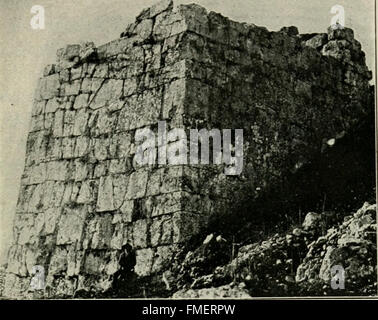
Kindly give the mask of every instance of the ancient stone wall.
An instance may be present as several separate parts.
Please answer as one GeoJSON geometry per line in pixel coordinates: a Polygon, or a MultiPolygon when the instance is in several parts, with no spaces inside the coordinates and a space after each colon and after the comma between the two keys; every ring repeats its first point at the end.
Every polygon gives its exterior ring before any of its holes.
{"type": "Polygon", "coordinates": [[[369,83],[372,74],[367,70],[360,44],[354,39],[352,29],[331,30],[326,34],[300,35],[294,26],[275,33],[250,24],[235,22],[196,5],[183,5],[173,9],[172,1],[163,1],[143,11],[118,39],[97,48],[93,44],[71,45],[58,51],[58,63],[46,67],[36,92],[27,144],[26,160],[14,225],[14,240],[9,252],[7,276],[4,294],[10,296],[27,295],[33,265],[42,265],[46,271],[47,296],[72,296],[78,290],[102,291],[111,286],[111,276],[119,269],[118,260],[122,246],[128,243],[136,250],[136,274],[143,276],[163,270],[178,245],[197,233],[211,215],[220,210],[232,210],[226,199],[238,197],[237,190],[245,183],[252,194],[285,178],[286,174],[311,160],[313,154],[320,151],[325,141],[342,134],[365,113],[371,102],[369,83]],[[224,176],[222,166],[161,165],[141,166],[135,162],[135,131],[142,128],[157,129],[158,121],[166,121],[168,128],[244,129],[244,170],[240,176],[224,176]]]}

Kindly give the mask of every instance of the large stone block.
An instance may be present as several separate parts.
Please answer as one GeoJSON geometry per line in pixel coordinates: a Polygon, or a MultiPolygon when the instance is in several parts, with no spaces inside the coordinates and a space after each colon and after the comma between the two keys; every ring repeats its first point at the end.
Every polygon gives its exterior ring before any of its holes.
{"type": "Polygon", "coordinates": [[[44,100],[38,101],[39,100],[34,100],[32,110],[32,116],[38,115],[44,113],[45,111],[45,107],[48,100],[44,100]]]}
{"type": "Polygon", "coordinates": [[[116,124],[117,118],[117,114],[113,113],[109,108],[103,108],[98,110],[97,110],[92,114],[95,118],[96,116],[96,121],[93,125],[91,129],[93,135],[98,135],[109,134],[113,131],[116,124]]]}
{"type": "Polygon", "coordinates": [[[31,298],[29,293],[28,291],[30,284],[30,279],[26,277],[21,277],[13,273],[9,272],[8,272],[5,277],[5,281],[3,295],[5,297],[7,297],[23,299],[27,297],[31,298]]]}
{"type": "Polygon", "coordinates": [[[129,200],[141,198],[145,196],[146,192],[148,177],[148,171],[144,170],[140,170],[133,172],[130,176],[126,195],[126,199],[129,200]]]}
{"type": "Polygon", "coordinates": [[[163,113],[163,119],[169,119],[175,125],[180,126],[183,122],[182,118],[184,113],[184,104],[186,93],[186,83],[185,79],[180,79],[175,81],[174,81],[166,86],[164,93],[162,115],[163,113]]]}
{"type": "Polygon", "coordinates": [[[187,26],[181,14],[177,12],[173,13],[162,13],[156,17],[153,32],[153,37],[157,40],[162,40],[183,32],[187,30],[187,26]]]}
{"type": "MultiPolygon", "coordinates": [[[[74,157],[75,151],[75,139],[70,137],[64,137],[62,140],[62,145],[61,143],[62,151],[62,158],[65,159],[71,159],[74,157]]],[[[77,149],[78,154],[81,152],[83,152],[83,150],[80,150],[81,145],[79,143],[79,145],[77,149]]]]}
{"type": "Polygon", "coordinates": [[[38,238],[38,229],[36,225],[35,227],[35,218],[34,214],[17,214],[15,217],[14,231],[14,235],[18,239],[16,240],[19,245],[31,244],[35,244],[38,238]]]}
{"type": "Polygon", "coordinates": [[[96,252],[89,252],[85,257],[84,263],[84,267],[83,268],[85,273],[93,275],[100,275],[105,271],[106,265],[105,259],[105,255],[104,253],[96,254],[96,252]]]}
{"type": "Polygon", "coordinates": [[[98,189],[98,185],[97,180],[85,180],[81,185],[80,190],[78,194],[77,200],[76,200],[78,204],[90,204],[94,202],[95,201],[98,189]]]}
{"type": "Polygon", "coordinates": [[[46,210],[46,211],[42,213],[43,225],[43,232],[39,233],[42,235],[49,235],[54,234],[57,229],[57,225],[60,217],[61,215],[62,209],[58,207],[59,208],[50,208],[46,210]]]}
{"type": "Polygon", "coordinates": [[[102,84],[99,89],[94,93],[93,98],[91,95],[89,103],[89,107],[93,109],[98,109],[108,105],[112,102],[111,101],[119,99],[121,97],[123,88],[123,80],[107,79],[102,82],[102,84]]]}
{"type": "Polygon", "coordinates": [[[149,231],[150,235],[150,243],[152,247],[156,247],[160,245],[165,245],[173,243],[172,239],[173,231],[173,221],[171,216],[169,215],[165,215],[165,216],[153,218],[149,231]]]}
{"type": "Polygon", "coordinates": [[[62,91],[63,95],[67,96],[71,96],[73,95],[75,96],[79,94],[81,85],[81,80],[76,80],[71,82],[65,83],[62,87],[62,91]]]}
{"type": "Polygon", "coordinates": [[[87,215],[87,207],[82,205],[77,205],[77,207],[71,208],[66,207],[63,211],[58,225],[57,241],[57,245],[61,245],[70,244],[82,241],[83,229],[85,224],[85,220],[87,215]]]}
{"type": "Polygon", "coordinates": [[[64,247],[58,247],[60,246],[56,247],[50,261],[48,273],[50,277],[54,275],[60,275],[64,274],[67,269],[67,249],[64,247]]]}
{"type": "MultiPolygon", "coordinates": [[[[88,104],[89,98],[89,97],[88,93],[83,93],[77,96],[76,95],[75,101],[73,107],[76,109],[86,108],[88,104]]],[[[86,113],[88,112],[86,111],[85,111],[86,113]]]]}
{"type": "Polygon", "coordinates": [[[183,204],[183,197],[185,194],[180,191],[175,192],[164,194],[159,195],[155,197],[149,198],[149,202],[151,206],[151,216],[154,217],[161,215],[171,214],[182,210],[183,204]]]}
{"type": "Polygon", "coordinates": [[[187,212],[178,212],[173,215],[173,243],[181,243],[186,241],[190,239],[194,235],[199,233],[200,229],[203,225],[203,222],[206,221],[205,217],[200,215],[187,212]]]}
{"type": "Polygon", "coordinates": [[[37,213],[41,211],[43,209],[44,205],[44,185],[42,184],[38,184],[32,189],[30,194],[30,198],[28,199],[27,212],[32,213],[37,213]]]}
{"type": "Polygon", "coordinates": [[[134,32],[136,35],[136,40],[140,42],[142,42],[146,40],[147,39],[149,39],[152,33],[153,25],[153,20],[151,19],[147,19],[143,20],[135,26],[134,32]]]}
{"type": "Polygon", "coordinates": [[[74,161],[75,167],[74,165],[74,170],[73,177],[75,181],[82,181],[88,178],[91,178],[91,174],[93,165],[90,164],[83,161],[83,159],[77,159],[74,161]]]}
{"type": "Polygon", "coordinates": [[[161,98],[162,92],[161,88],[158,88],[154,90],[149,90],[145,91],[138,95],[134,95],[125,100],[125,105],[121,111],[118,120],[117,129],[121,131],[126,131],[138,128],[145,127],[157,123],[160,114],[161,108],[161,98]]]}
{"type": "Polygon", "coordinates": [[[102,177],[100,178],[99,187],[96,210],[99,212],[108,211],[113,211],[116,209],[114,203],[113,184],[113,180],[111,176],[106,176],[108,177],[102,177]]]}
{"type": "MultiPolygon", "coordinates": [[[[71,139],[73,146],[74,151],[72,156],[76,158],[83,157],[89,153],[90,144],[90,140],[89,137],[84,136],[80,136],[75,139],[71,139]]],[[[63,142],[64,144],[64,139],[63,142]]]]}
{"type": "MultiPolygon", "coordinates": [[[[122,247],[124,243],[124,239],[125,229],[126,227],[124,223],[122,223],[122,218],[119,218],[119,220],[114,221],[114,218],[112,222],[114,226],[114,230],[112,235],[110,243],[110,247],[113,249],[121,250],[122,247]]],[[[113,217],[115,218],[118,216],[116,215],[113,217]]]]}
{"type": "Polygon", "coordinates": [[[116,209],[120,209],[120,207],[124,204],[126,191],[129,183],[129,176],[125,174],[115,174],[113,177],[113,190],[114,206],[116,209]]]}
{"type": "Polygon", "coordinates": [[[106,249],[110,248],[110,243],[112,238],[113,230],[112,219],[113,221],[113,216],[109,214],[104,214],[106,215],[97,216],[92,220],[90,222],[88,226],[87,233],[91,238],[90,245],[92,249],[106,249]]]}
{"type": "Polygon", "coordinates": [[[47,162],[47,164],[46,171],[47,169],[46,176],[47,180],[63,181],[68,180],[72,172],[71,164],[70,162],[66,160],[67,161],[53,161],[47,162]]]}
{"type": "MultiPolygon", "coordinates": [[[[108,159],[109,157],[109,140],[111,139],[106,136],[102,136],[94,139],[93,138],[91,142],[94,147],[93,146],[94,157],[99,161],[103,161],[108,159]]],[[[87,126],[92,127],[90,124],[87,126]]]]}
{"type": "Polygon", "coordinates": [[[139,276],[146,276],[150,274],[154,259],[154,250],[150,248],[146,248],[148,249],[141,249],[136,251],[136,264],[134,268],[135,273],[139,276]]]}
{"type": "Polygon", "coordinates": [[[165,11],[171,11],[173,8],[173,0],[162,0],[158,2],[151,7],[149,9],[149,17],[152,18],[161,13],[165,11]]]}
{"type": "Polygon", "coordinates": [[[122,214],[122,218],[124,222],[132,222],[133,218],[134,208],[134,200],[125,200],[120,208],[120,210],[122,214]]]}
{"type": "Polygon", "coordinates": [[[61,106],[62,105],[62,101],[58,98],[54,98],[47,100],[47,102],[45,108],[45,112],[48,113],[52,112],[53,113],[57,111],[61,106]]]}
{"type": "Polygon", "coordinates": [[[55,114],[54,122],[53,127],[53,135],[56,137],[61,137],[63,136],[64,116],[64,111],[62,110],[58,110],[55,114]]]}
{"type": "Polygon", "coordinates": [[[163,271],[168,268],[172,263],[172,259],[177,251],[178,251],[178,246],[176,245],[168,245],[164,246],[160,246],[158,247],[154,256],[154,259],[151,271],[153,273],[157,273],[163,271]]]}
{"type": "Polygon", "coordinates": [[[60,85],[59,76],[58,74],[54,74],[40,79],[39,82],[36,92],[35,96],[37,100],[48,99],[50,99],[59,96],[60,85]]]}
{"type": "Polygon", "coordinates": [[[178,12],[183,16],[186,26],[186,30],[194,32],[200,35],[206,36],[210,36],[210,23],[206,9],[196,4],[192,4],[188,5],[180,5],[178,8],[178,12]]]}
{"type": "Polygon", "coordinates": [[[43,183],[46,179],[46,163],[40,163],[31,167],[30,166],[29,179],[29,184],[38,184],[43,183]]]}
{"type": "Polygon", "coordinates": [[[9,264],[7,268],[7,272],[10,273],[17,275],[24,276],[24,278],[27,274],[27,271],[25,261],[26,247],[22,245],[12,245],[9,250],[8,255],[8,260],[9,264]]]}
{"type": "Polygon", "coordinates": [[[66,186],[65,182],[61,181],[49,181],[45,183],[44,192],[44,201],[46,202],[46,206],[49,208],[59,208],[61,207],[65,192],[66,188],[66,186]]]}
{"type": "Polygon", "coordinates": [[[129,157],[133,152],[133,138],[131,133],[127,132],[122,132],[118,133],[114,133],[112,136],[111,142],[109,148],[109,152],[112,157],[116,158],[125,159],[129,157]]]}
{"type": "Polygon", "coordinates": [[[144,248],[148,247],[148,223],[146,219],[140,219],[142,220],[138,220],[133,223],[133,247],[137,249],[144,248]]]}

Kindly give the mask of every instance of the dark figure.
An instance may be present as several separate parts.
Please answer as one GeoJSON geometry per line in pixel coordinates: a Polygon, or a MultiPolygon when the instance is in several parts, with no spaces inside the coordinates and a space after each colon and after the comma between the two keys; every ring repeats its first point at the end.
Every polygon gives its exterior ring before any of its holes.
{"type": "Polygon", "coordinates": [[[128,296],[133,290],[133,285],[135,276],[134,271],[134,267],[136,263],[136,255],[130,244],[127,244],[122,247],[121,253],[119,259],[119,263],[120,267],[118,271],[114,274],[113,279],[112,293],[118,297],[123,296],[128,296]]]}
{"type": "Polygon", "coordinates": [[[120,267],[118,271],[114,274],[114,280],[118,280],[128,278],[126,277],[132,273],[133,273],[135,264],[136,264],[136,257],[135,252],[132,248],[130,244],[127,244],[122,247],[121,252],[119,259],[119,263],[120,267]]]}

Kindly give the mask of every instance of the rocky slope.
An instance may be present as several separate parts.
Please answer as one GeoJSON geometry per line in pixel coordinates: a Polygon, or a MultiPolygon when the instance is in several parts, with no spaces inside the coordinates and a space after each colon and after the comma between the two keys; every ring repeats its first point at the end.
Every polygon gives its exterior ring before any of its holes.
{"type": "Polygon", "coordinates": [[[285,234],[276,234],[261,242],[241,246],[237,252],[234,246],[220,236],[211,235],[195,250],[180,254],[185,257],[182,262],[176,263],[166,275],[166,279],[175,279],[177,292],[173,294],[174,298],[240,297],[259,296],[353,295],[377,295],[377,258],[376,235],[376,205],[365,204],[353,215],[344,216],[343,222],[338,222],[335,213],[308,213],[302,225],[285,234]],[[332,290],[331,281],[331,268],[336,265],[342,266],[345,271],[345,289],[332,290]],[[336,224],[332,223],[332,218],[336,219],[336,224]],[[228,257],[231,261],[227,262],[228,257]]]}

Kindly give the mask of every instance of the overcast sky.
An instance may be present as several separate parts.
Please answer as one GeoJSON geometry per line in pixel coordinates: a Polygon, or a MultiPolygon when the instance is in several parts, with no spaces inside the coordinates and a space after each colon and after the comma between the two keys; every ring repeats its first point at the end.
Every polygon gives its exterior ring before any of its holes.
{"type": "MultiPolygon", "coordinates": [[[[99,45],[115,39],[142,9],[156,3],[158,0],[0,0],[0,150],[0,263],[5,262],[5,254],[11,233],[11,227],[17,199],[20,179],[24,164],[25,146],[34,90],[44,66],[55,61],[56,50],[70,43],[78,43],[84,41],[92,41],[99,45]],[[33,5],[42,5],[45,9],[45,30],[33,30],[30,25],[31,9],[33,5]]],[[[354,29],[356,38],[362,43],[362,48],[366,52],[369,68],[374,69],[374,0],[285,0],[180,0],[175,3],[197,3],[205,7],[210,11],[216,11],[236,21],[249,22],[266,27],[273,32],[284,26],[296,25],[301,33],[325,32],[332,18],[331,9],[336,3],[345,7],[346,26],[354,29]]]]}

